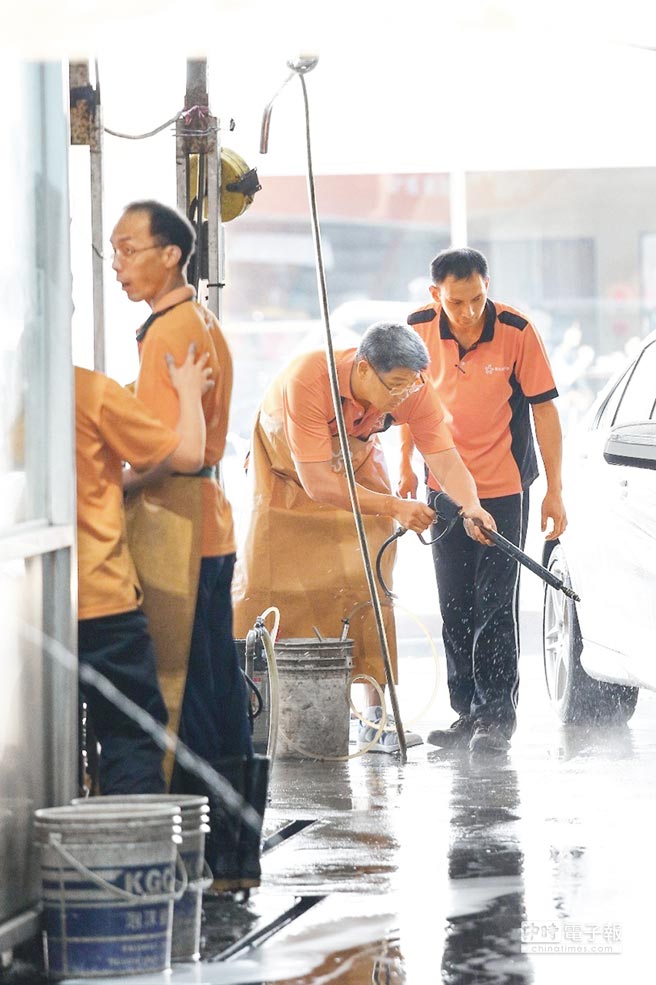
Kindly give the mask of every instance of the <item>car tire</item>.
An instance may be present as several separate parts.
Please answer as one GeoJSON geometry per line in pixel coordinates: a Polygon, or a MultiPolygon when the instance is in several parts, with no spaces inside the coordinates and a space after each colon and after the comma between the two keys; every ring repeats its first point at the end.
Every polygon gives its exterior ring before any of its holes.
{"type": "MultiPolygon", "coordinates": [[[[575,603],[557,589],[546,584],[543,611],[543,656],[547,689],[553,709],[561,722],[567,724],[620,724],[628,722],[635,710],[639,689],[597,680],[589,676],[582,667],[580,659],[583,647],[575,603]]],[[[571,586],[569,571],[562,545],[556,541],[545,560],[546,567],[567,585],[571,586]]]]}

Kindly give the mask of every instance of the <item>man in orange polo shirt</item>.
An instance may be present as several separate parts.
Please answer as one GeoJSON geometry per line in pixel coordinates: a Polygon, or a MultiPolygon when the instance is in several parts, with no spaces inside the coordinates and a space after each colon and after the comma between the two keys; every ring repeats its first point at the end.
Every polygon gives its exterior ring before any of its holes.
{"type": "MultiPolygon", "coordinates": [[[[433,303],[411,314],[407,320],[427,346],[430,356],[429,378],[439,394],[457,448],[475,480],[482,504],[495,518],[499,532],[521,548],[525,543],[530,485],[539,474],[531,429],[531,414],[546,475],[547,489],[542,505],[542,530],[552,523],[546,539],[558,538],[567,525],[561,490],[562,440],[558,414],[554,402],[557,392],[543,344],[532,322],[514,308],[488,299],[489,274],[485,256],[473,249],[452,249],[441,252],[431,264],[433,303]]],[[[468,745],[473,754],[505,754],[516,725],[519,643],[518,606],[519,570],[517,563],[495,548],[472,542],[458,524],[432,547],[442,616],[451,705],[459,716],[450,728],[432,731],[427,741],[445,747],[468,745]]],[[[399,494],[416,496],[417,479],[411,468],[412,436],[404,434],[399,494]]],[[[428,478],[428,505],[442,485],[432,470],[428,478]]]]}
{"type": "MultiPolygon", "coordinates": [[[[193,226],[179,212],[150,199],[129,204],[113,229],[114,271],[123,290],[132,302],[147,301],[152,313],[137,333],[141,361],[135,394],[168,426],[177,414],[177,396],[161,363],[165,351],[178,358],[192,342],[207,356],[215,386],[202,400],[207,436],[202,468],[194,475],[171,475],[157,485],[143,488],[136,503],[127,504],[132,546],[145,593],[145,605],[155,643],[160,680],[169,713],[169,725],[190,748],[224,776],[262,817],[266,801],[268,758],[253,756],[245,684],[233,638],[231,587],[235,556],[235,541],[231,508],[218,481],[217,470],[225,449],[232,384],[232,358],[216,317],[196,300],[194,290],[186,281],[185,270],[195,242],[193,226]]],[[[206,841],[206,857],[215,877],[215,890],[248,888],[259,883],[259,834],[228,812],[214,792],[176,763],[172,769],[171,792],[207,794],[210,800],[211,831],[206,841]]]]}
{"type": "MultiPolygon", "coordinates": [[[[123,502],[123,461],[129,462],[136,469],[196,469],[202,460],[205,426],[199,401],[208,374],[203,357],[196,363],[191,349],[179,369],[169,360],[170,379],[179,396],[180,414],[174,429],[163,426],[129,391],[100,373],[75,367],[78,594],[78,659],[104,675],[123,693],[163,725],[168,718],[158,685],[152,643],[140,604],[142,593],[126,541],[123,502]]],[[[162,768],[163,749],[128,715],[111,704],[101,693],[86,684],[82,686],[100,747],[99,778],[101,794],[159,793],[165,790],[162,768]]]]}
{"type": "MultiPolygon", "coordinates": [[[[253,434],[249,466],[254,478],[253,507],[244,555],[235,582],[235,613],[237,630],[245,631],[258,613],[274,603],[281,611],[280,634],[287,638],[312,637],[315,625],[324,636],[338,635],[342,621],[350,619],[349,636],[354,639],[354,671],[370,675],[382,688],[386,680],[375,624],[367,607],[369,593],[359,550],[339,443],[325,355],[321,350],[297,357],[272,383],[263,398],[253,434]]],[[[336,352],[340,395],[366,532],[373,556],[393,530],[393,521],[419,533],[428,528],[436,515],[425,504],[392,495],[378,434],[394,425],[407,424],[426,463],[468,515],[493,525],[493,520],[480,505],[474,483],[455,448],[438,397],[422,376],[429,362],[426,347],[409,327],[390,323],[378,323],[366,331],[358,348],[336,352]]],[[[373,752],[395,752],[398,748],[398,735],[392,730],[383,732],[373,752]]],[[[379,720],[382,713],[374,686],[367,685],[367,719],[379,720]]],[[[387,607],[384,612],[393,666],[396,661],[393,611],[387,607]]],[[[363,728],[359,744],[364,745],[375,734],[363,728]]],[[[386,557],[386,583],[391,579],[392,557],[386,557]]],[[[482,540],[481,532],[468,521],[472,537],[482,540]]]]}

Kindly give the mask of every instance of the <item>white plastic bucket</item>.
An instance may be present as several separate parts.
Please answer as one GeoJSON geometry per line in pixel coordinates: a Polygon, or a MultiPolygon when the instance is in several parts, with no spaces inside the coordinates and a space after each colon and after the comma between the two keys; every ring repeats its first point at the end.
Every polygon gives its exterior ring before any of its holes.
{"type": "Polygon", "coordinates": [[[102,810],[105,804],[122,804],[129,807],[153,804],[165,804],[179,808],[181,819],[181,840],[179,852],[187,874],[187,888],[180,898],[174,903],[172,933],[171,962],[183,962],[200,960],[200,933],[202,913],[202,891],[212,884],[212,874],[206,869],[204,858],[205,836],[209,829],[209,799],[202,795],[168,794],[137,794],[132,795],[114,795],[74,799],[71,804],[81,805],[91,810],[102,810]]]}
{"type": "Polygon", "coordinates": [[[276,641],[275,654],[279,680],[279,725],[276,755],[289,758],[322,757],[334,758],[348,756],[350,714],[348,690],[354,640],[300,638],[276,641]]]}
{"type": "Polygon", "coordinates": [[[180,862],[177,867],[183,879],[178,894],[175,886],[177,847],[174,841],[180,837],[180,815],[175,805],[158,804],[133,806],[118,803],[91,810],[82,805],[42,809],[35,812],[36,843],[40,846],[45,955],[48,972],[53,977],[93,977],[163,971],[170,966],[173,900],[186,889],[186,876],[180,862]]]}

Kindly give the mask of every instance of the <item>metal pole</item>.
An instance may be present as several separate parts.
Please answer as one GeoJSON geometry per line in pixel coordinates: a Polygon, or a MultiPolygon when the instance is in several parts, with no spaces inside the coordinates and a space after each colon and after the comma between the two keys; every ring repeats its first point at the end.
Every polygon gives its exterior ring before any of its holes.
{"type": "Polygon", "coordinates": [[[400,712],[380,599],[377,591],[362,514],[360,508],[355,477],[341,403],[332,338],[327,290],[312,160],[309,103],[304,75],[316,66],[318,59],[312,56],[302,56],[298,59],[287,63],[292,72],[265,109],[261,132],[260,153],[267,153],[271,110],[275,98],[293,75],[297,74],[301,84],[304,103],[308,192],[314,245],[315,249],[318,290],[324,325],[328,372],[340,447],[344,464],[347,485],[378,635],[388,688],[398,737],[401,762],[405,764],[407,760],[407,745],[400,712]]]}
{"type": "Polygon", "coordinates": [[[187,201],[188,195],[188,162],[185,147],[184,133],[185,127],[183,121],[179,119],[176,123],[176,202],[178,210],[186,215],[188,211],[187,201]]]}
{"type": "Polygon", "coordinates": [[[187,64],[186,89],[185,102],[185,109],[189,109],[195,106],[208,106],[207,79],[207,63],[206,59],[188,59],[187,64]]]}
{"type": "Polygon", "coordinates": [[[98,71],[96,64],[96,88],[91,87],[88,61],[69,62],[69,79],[71,126],[71,143],[75,145],[87,145],[90,149],[91,246],[92,256],[93,312],[94,336],[94,368],[104,373],[106,363],[104,303],[103,208],[103,130],[98,71]]]}
{"type": "MultiPolygon", "coordinates": [[[[194,286],[200,295],[200,284],[202,277],[203,257],[207,255],[204,232],[203,216],[206,181],[206,155],[205,151],[199,151],[198,156],[196,199],[197,204],[196,211],[196,273],[194,286]]],[[[191,197],[193,189],[189,191],[191,197]]]]}
{"type": "Polygon", "coordinates": [[[333,348],[328,299],[324,265],[311,151],[309,105],[304,74],[298,73],[302,89],[305,111],[307,167],[307,182],[316,259],[319,296],[326,335],[327,358],[331,369],[329,377],[339,439],[354,519],[377,630],[393,714],[398,736],[400,759],[404,765],[407,761],[407,746],[393,674],[389,646],[385,629],[382,608],[375,581],[365,529],[358,498],[356,482],[342,409],[333,348]]]}
{"type": "Polygon", "coordinates": [[[194,192],[198,202],[196,225],[197,240],[196,249],[196,287],[200,281],[203,256],[207,257],[208,308],[220,319],[221,313],[221,290],[223,286],[224,251],[220,204],[221,200],[221,149],[218,120],[209,114],[209,100],[207,88],[207,63],[205,59],[189,59],[187,63],[187,77],[185,99],[185,111],[197,110],[178,122],[176,129],[176,179],[178,208],[188,216],[194,192]],[[191,154],[198,155],[198,181],[196,190],[189,188],[189,158],[191,154]],[[203,228],[203,209],[206,184],[207,188],[207,227],[203,228]]]}
{"type": "Polygon", "coordinates": [[[218,125],[213,146],[207,151],[208,198],[207,252],[208,256],[208,308],[221,320],[222,287],[224,282],[223,269],[224,252],[223,247],[223,230],[221,220],[220,204],[221,200],[221,154],[220,131],[218,125]]]}
{"type": "Polygon", "coordinates": [[[96,67],[96,101],[91,134],[90,151],[91,224],[92,250],[93,303],[94,313],[94,368],[104,373],[106,366],[105,321],[104,298],[104,260],[103,247],[104,237],[103,214],[103,130],[99,83],[96,67]]]}

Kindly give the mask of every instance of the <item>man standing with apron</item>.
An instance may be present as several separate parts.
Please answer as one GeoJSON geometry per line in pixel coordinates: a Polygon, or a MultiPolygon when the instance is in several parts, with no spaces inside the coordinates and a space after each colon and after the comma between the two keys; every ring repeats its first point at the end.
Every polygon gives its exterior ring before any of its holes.
{"type": "MultiPolygon", "coordinates": [[[[253,756],[244,680],[233,639],[231,585],[236,554],[231,508],[217,480],[217,468],[225,449],[232,384],[232,358],[215,316],[195,300],[194,289],[186,283],[185,269],[194,246],[194,229],[176,210],[151,200],[129,204],[113,230],[114,268],[119,283],[131,301],[146,301],[153,312],[137,334],[141,362],[135,393],[166,425],[177,415],[177,398],[161,362],[164,351],[179,360],[193,342],[199,354],[207,353],[215,387],[202,399],[207,435],[203,468],[194,475],[173,474],[155,485],[143,487],[128,505],[128,528],[132,550],[145,594],[144,604],[155,643],[159,675],[171,727],[185,744],[218,772],[263,815],[267,784],[268,759],[253,756]]],[[[209,794],[212,826],[205,850],[218,890],[246,888],[259,880],[259,834],[244,826],[201,781],[177,764],[167,763],[172,792],[209,794]]]]}
{"type": "MultiPolygon", "coordinates": [[[[257,614],[274,603],[281,611],[280,634],[286,638],[310,637],[315,625],[327,635],[358,608],[357,618],[350,622],[350,635],[354,640],[354,673],[370,675],[382,687],[386,681],[374,620],[366,604],[369,594],[355,529],[338,438],[325,354],[320,351],[299,356],[272,382],[263,399],[255,425],[249,462],[254,482],[253,506],[244,557],[235,579],[235,621],[238,635],[246,632],[257,614]]],[[[406,326],[381,322],[368,328],[357,351],[353,348],[336,353],[339,390],[367,538],[373,556],[393,531],[394,521],[418,533],[428,528],[436,517],[432,509],[416,500],[403,500],[393,495],[378,435],[393,425],[407,424],[430,469],[440,475],[444,488],[463,508],[466,514],[494,526],[493,518],[481,508],[473,480],[456,451],[437,395],[422,376],[428,365],[428,352],[418,336],[406,326]]],[[[386,607],[384,615],[393,668],[396,677],[396,649],[393,611],[386,607]]],[[[372,751],[393,752],[399,748],[395,731],[384,731],[372,751]]],[[[376,721],[382,714],[374,688],[368,685],[366,718],[376,721]]],[[[385,556],[385,581],[391,583],[392,551],[385,556]]],[[[366,745],[374,732],[362,727],[359,744],[366,745]]],[[[467,524],[472,536],[482,541],[482,533],[472,524],[467,524]]],[[[422,740],[411,735],[409,745],[422,740]]]]}

